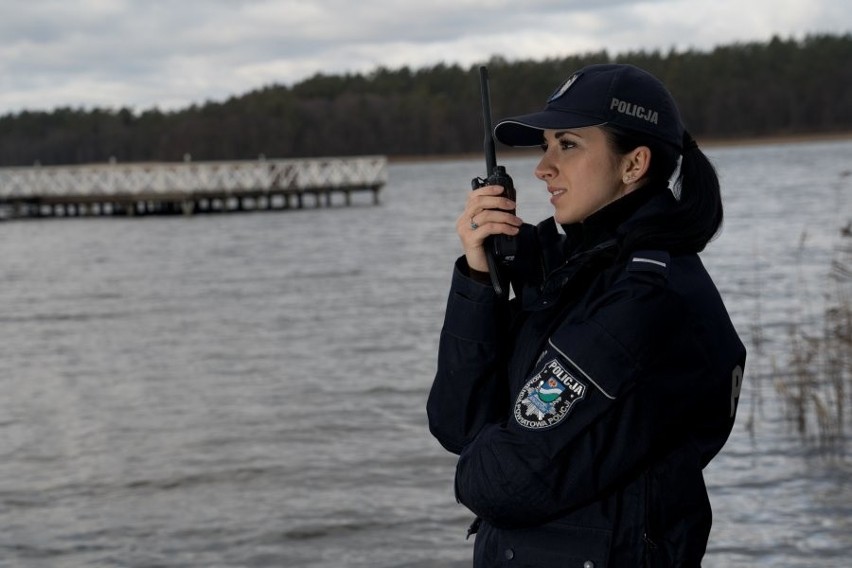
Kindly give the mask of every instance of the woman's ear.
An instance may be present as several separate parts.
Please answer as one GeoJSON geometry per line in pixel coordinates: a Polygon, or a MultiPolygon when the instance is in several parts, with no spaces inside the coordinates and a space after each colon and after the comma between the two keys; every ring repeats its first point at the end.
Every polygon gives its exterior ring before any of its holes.
{"type": "Polygon", "coordinates": [[[630,185],[640,181],[649,169],[651,157],[651,150],[646,146],[640,146],[623,156],[622,161],[622,180],[625,185],[630,185]]]}

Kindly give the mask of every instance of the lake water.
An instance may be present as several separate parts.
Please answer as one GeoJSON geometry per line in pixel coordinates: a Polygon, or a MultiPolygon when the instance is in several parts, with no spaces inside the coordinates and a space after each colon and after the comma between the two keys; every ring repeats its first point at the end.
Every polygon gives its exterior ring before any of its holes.
{"type": "MultiPolygon", "coordinates": [[[[109,218],[0,222],[0,567],[468,567],[473,545],[463,537],[472,516],[453,499],[453,459],[428,435],[424,405],[435,368],[436,347],[452,265],[459,249],[453,227],[471,179],[485,168],[479,161],[394,164],[379,207],[370,204],[288,212],[164,218],[109,218]]],[[[720,170],[728,210],[724,231],[703,256],[747,345],[761,332],[761,349],[750,353],[738,422],[728,445],[706,471],[715,521],[704,566],[849,566],[852,555],[852,464],[842,451],[829,459],[802,440],[785,420],[772,375],[789,355],[787,323],[795,319],[817,326],[830,259],[842,226],[852,218],[852,141],[720,148],[707,151],[720,170]]],[[[532,222],[548,216],[547,194],[531,174],[536,157],[503,159],[519,190],[519,215],[532,222]]]]}

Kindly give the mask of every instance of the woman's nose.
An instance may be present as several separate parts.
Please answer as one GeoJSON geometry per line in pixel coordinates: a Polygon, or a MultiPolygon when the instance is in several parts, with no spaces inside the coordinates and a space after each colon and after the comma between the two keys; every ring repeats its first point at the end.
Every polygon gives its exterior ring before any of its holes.
{"type": "Polygon", "coordinates": [[[548,158],[545,156],[542,157],[534,171],[535,176],[540,180],[545,181],[553,178],[555,174],[555,171],[548,158]]]}

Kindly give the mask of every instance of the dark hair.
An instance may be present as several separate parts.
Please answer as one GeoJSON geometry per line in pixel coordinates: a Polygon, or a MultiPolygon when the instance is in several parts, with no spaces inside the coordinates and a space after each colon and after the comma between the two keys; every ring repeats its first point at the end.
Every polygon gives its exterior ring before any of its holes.
{"type": "Polygon", "coordinates": [[[700,252],[717,233],[723,220],[723,213],[718,176],[713,165],[686,131],[683,136],[683,152],[671,145],[643,134],[608,125],[601,126],[615,151],[623,155],[640,146],[647,146],[651,152],[651,159],[646,176],[649,184],[659,187],[667,187],[678,165],[678,158],[681,154],[680,170],[671,188],[678,205],[666,212],[638,223],[632,227],[624,239],[623,247],[629,251],[644,248],[660,248],[675,253],[700,252]]]}

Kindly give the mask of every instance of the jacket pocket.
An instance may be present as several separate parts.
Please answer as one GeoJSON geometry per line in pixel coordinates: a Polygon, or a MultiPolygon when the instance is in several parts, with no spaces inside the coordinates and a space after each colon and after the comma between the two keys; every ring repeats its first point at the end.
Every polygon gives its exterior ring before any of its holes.
{"type": "Polygon", "coordinates": [[[605,529],[598,529],[554,523],[538,527],[505,531],[501,535],[498,555],[508,568],[604,568],[608,566],[612,537],[612,531],[605,529]]]}

